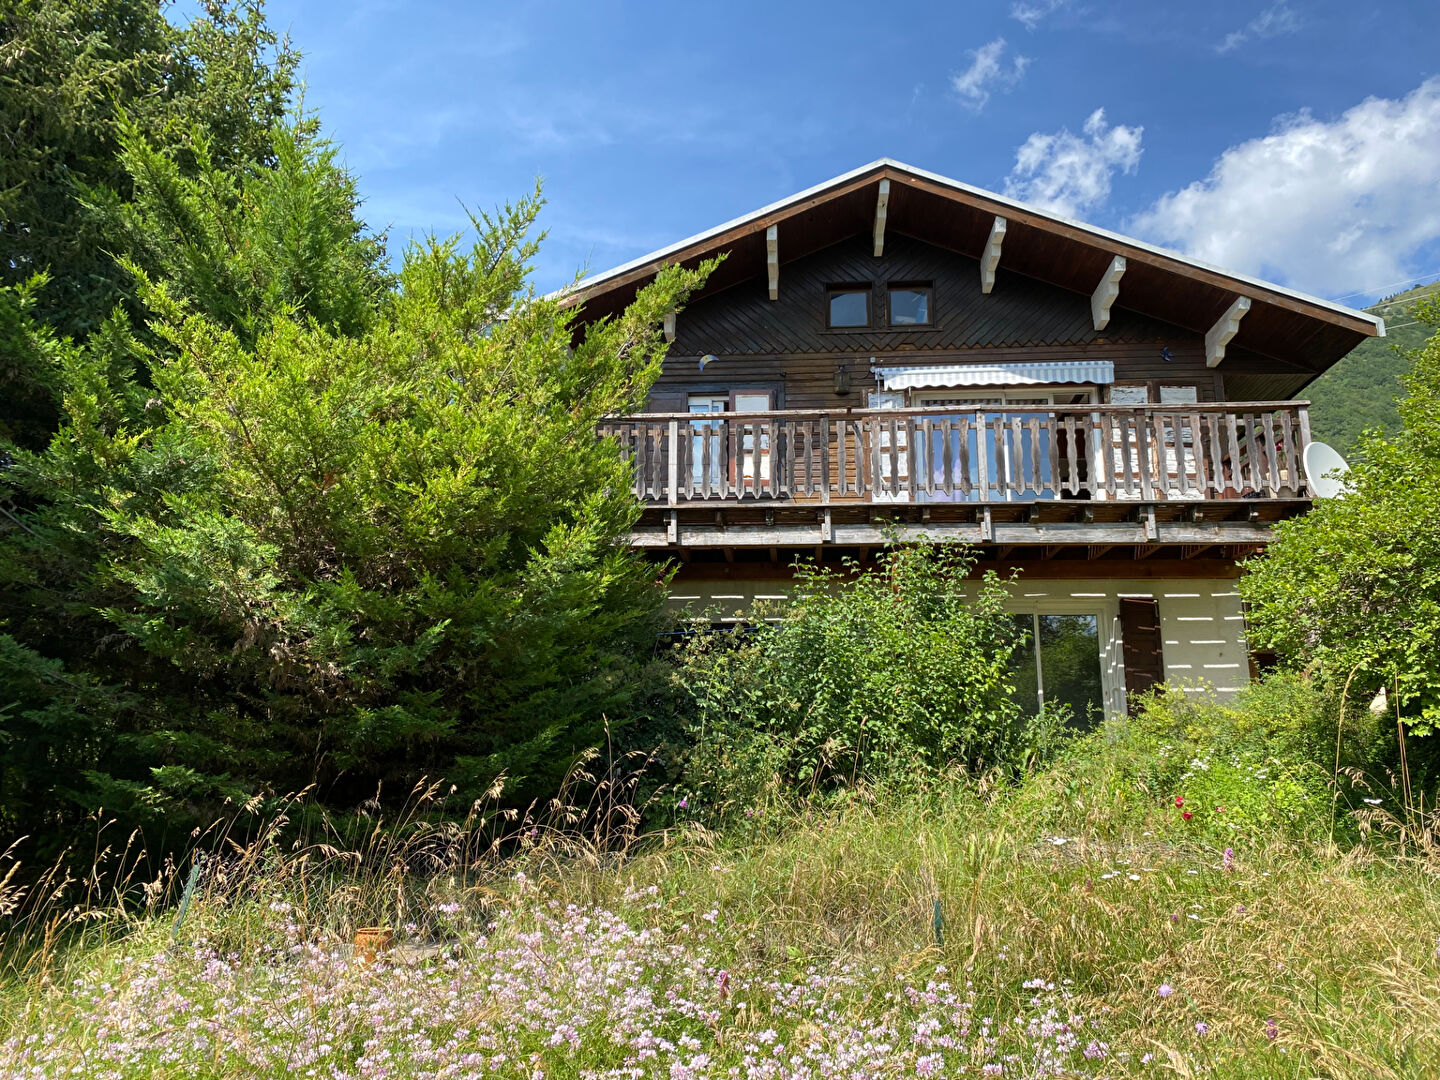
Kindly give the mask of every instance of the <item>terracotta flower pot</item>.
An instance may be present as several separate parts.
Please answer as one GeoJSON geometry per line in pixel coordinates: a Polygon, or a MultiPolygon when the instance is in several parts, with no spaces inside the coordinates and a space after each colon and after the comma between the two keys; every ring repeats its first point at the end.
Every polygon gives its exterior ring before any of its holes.
{"type": "Polygon", "coordinates": [[[377,955],[391,948],[394,941],[394,931],[387,927],[364,927],[356,930],[354,939],[355,955],[362,963],[371,963],[376,959],[377,955]]]}

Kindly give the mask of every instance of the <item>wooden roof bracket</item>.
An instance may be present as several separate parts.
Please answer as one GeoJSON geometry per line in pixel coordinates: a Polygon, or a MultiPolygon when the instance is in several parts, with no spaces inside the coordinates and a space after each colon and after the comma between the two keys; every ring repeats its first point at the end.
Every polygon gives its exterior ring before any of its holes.
{"type": "Polygon", "coordinates": [[[1116,255],[1112,260],[1091,297],[1091,305],[1093,325],[1096,331],[1102,331],[1107,327],[1110,320],[1111,308],[1119,294],[1120,281],[1126,269],[1125,257],[1116,255]]]}
{"type": "Polygon", "coordinates": [[[1006,218],[996,216],[993,222],[986,248],[982,256],[980,268],[982,293],[990,294],[993,289],[1007,225],[1006,218]]]}
{"type": "Polygon", "coordinates": [[[883,255],[886,221],[888,214],[888,205],[890,190],[890,182],[888,178],[880,180],[878,193],[873,234],[873,255],[878,258],[883,255]]]}
{"type": "Polygon", "coordinates": [[[1214,368],[1224,359],[1226,347],[1238,331],[1241,320],[1252,305],[1250,298],[1242,295],[1236,298],[1226,311],[1205,335],[1205,350],[1207,367],[1214,368]]]}
{"type": "Polygon", "coordinates": [[[771,224],[766,231],[767,269],[769,299],[773,301],[778,299],[779,268],[778,245],[778,226],[771,224]]]}

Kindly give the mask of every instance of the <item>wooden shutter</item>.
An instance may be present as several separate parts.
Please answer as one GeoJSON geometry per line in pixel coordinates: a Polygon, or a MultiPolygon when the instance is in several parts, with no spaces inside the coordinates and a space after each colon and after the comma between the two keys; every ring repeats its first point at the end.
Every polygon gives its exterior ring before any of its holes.
{"type": "Polygon", "coordinates": [[[1153,599],[1122,598],[1119,602],[1125,682],[1128,707],[1133,713],[1138,696],[1164,680],[1163,646],[1157,601],[1153,599]]]}
{"type": "Polygon", "coordinates": [[[684,392],[662,391],[652,390],[647,400],[645,411],[651,413],[683,413],[688,411],[688,394],[684,392]]]}

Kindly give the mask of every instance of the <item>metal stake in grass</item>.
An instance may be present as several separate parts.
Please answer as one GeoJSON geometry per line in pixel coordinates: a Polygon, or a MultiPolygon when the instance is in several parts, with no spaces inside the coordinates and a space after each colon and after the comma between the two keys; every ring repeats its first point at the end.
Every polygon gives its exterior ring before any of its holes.
{"type": "Polygon", "coordinates": [[[197,853],[188,876],[177,915],[172,927],[171,936],[172,944],[178,942],[178,935],[199,880],[202,867],[203,855],[197,853]]]}
{"type": "Polygon", "coordinates": [[[936,945],[943,948],[944,942],[943,932],[944,924],[943,913],[941,901],[937,898],[933,903],[932,922],[936,945]]]}

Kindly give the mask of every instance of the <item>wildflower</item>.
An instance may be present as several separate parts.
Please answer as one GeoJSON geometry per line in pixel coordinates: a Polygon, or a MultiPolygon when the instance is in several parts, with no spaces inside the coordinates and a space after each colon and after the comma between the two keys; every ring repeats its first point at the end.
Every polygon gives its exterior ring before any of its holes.
{"type": "Polygon", "coordinates": [[[1170,916],[1170,920],[1172,924],[1177,924],[1180,920],[1180,913],[1172,913],[1170,916]]]}
{"type": "Polygon", "coordinates": [[[1141,1058],[1141,1064],[1149,1064],[1153,1059],[1153,1054],[1146,1052],[1141,1058]]]}
{"type": "Polygon", "coordinates": [[[988,1076],[999,1076],[1003,1074],[1003,1066],[999,1063],[987,1063],[982,1068],[982,1074],[988,1076]]]}
{"type": "Polygon", "coordinates": [[[1167,998],[1175,992],[1174,988],[1169,983],[1163,983],[1157,990],[1158,995],[1162,998],[1167,998]]]}
{"type": "Polygon", "coordinates": [[[1209,1026],[1205,1021],[1200,1021],[1195,1023],[1195,1030],[1198,1035],[1203,1036],[1207,1034],[1209,1030],[1209,1026]]]}
{"type": "Polygon", "coordinates": [[[722,999],[728,998],[729,994],[730,978],[728,971],[723,969],[717,973],[716,983],[717,991],[722,999]]]}
{"type": "Polygon", "coordinates": [[[682,797],[678,804],[679,809],[683,810],[688,808],[688,796],[684,796],[686,797],[682,797]]]}
{"type": "Polygon", "coordinates": [[[1223,869],[1227,872],[1232,872],[1234,869],[1235,860],[1233,848],[1226,847],[1223,858],[1223,869]]]}
{"type": "Polygon", "coordinates": [[[1238,913],[1245,913],[1247,909],[1245,905],[1241,904],[1237,905],[1237,909],[1236,909],[1238,913]]]}
{"type": "Polygon", "coordinates": [[[1379,798],[1366,798],[1362,800],[1367,804],[1374,806],[1381,804],[1382,800],[1379,798]]]}
{"type": "Polygon", "coordinates": [[[1184,804],[1184,798],[1181,794],[1174,797],[1174,803],[1177,808],[1183,808],[1184,804]]]}
{"type": "Polygon", "coordinates": [[[1193,812],[1189,811],[1182,811],[1182,818],[1187,821],[1193,817],[1193,812]]]}
{"type": "Polygon", "coordinates": [[[1275,1041],[1278,1037],[1278,1026],[1276,1022],[1273,1018],[1268,1018],[1265,1025],[1265,1035],[1268,1040],[1275,1041]]]}

